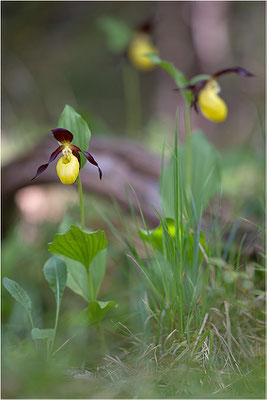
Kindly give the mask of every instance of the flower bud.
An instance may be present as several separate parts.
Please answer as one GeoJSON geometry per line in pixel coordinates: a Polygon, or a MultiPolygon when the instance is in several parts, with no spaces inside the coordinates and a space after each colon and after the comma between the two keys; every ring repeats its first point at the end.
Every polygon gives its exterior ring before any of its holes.
{"type": "Polygon", "coordinates": [[[78,176],[79,172],[79,162],[77,158],[72,154],[68,157],[70,158],[62,157],[60,158],[58,162],[56,167],[57,173],[60,179],[63,184],[71,184],[75,182],[78,176]]]}

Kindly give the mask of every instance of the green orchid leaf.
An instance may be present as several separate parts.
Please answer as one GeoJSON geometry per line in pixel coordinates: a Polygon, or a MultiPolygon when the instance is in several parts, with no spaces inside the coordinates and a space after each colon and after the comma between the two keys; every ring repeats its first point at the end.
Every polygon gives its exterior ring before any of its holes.
{"type": "Polygon", "coordinates": [[[204,80],[208,80],[212,77],[210,75],[206,74],[199,74],[201,75],[197,75],[193,77],[190,81],[190,84],[193,85],[194,85],[199,82],[204,80]]]}
{"type": "Polygon", "coordinates": [[[45,329],[33,328],[31,332],[32,339],[35,340],[43,340],[47,339],[49,340],[53,340],[54,333],[54,329],[45,329]]]}
{"type": "Polygon", "coordinates": [[[91,263],[95,256],[107,246],[106,236],[104,231],[98,231],[89,233],[83,230],[76,226],[71,226],[67,232],[63,234],[56,234],[53,242],[49,244],[49,252],[62,255],[68,257],[73,260],[80,262],[88,269],[91,263]]]}
{"type": "MultiPolygon", "coordinates": [[[[163,241],[164,241],[163,237],[165,233],[162,223],[158,227],[153,230],[148,231],[141,229],[139,229],[138,233],[141,238],[145,241],[151,244],[153,248],[156,248],[159,252],[164,253],[164,246],[163,241]]],[[[175,221],[171,218],[166,218],[165,230],[167,226],[168,235],[172,238],[171,245],[172,252],[174,253],[175,249],[174,242],[176,238],[175,225],[175,221]]],[[[188,253],[187,255],[189,260],[191,261],[193,260],[194,246],[194,236],[192,232],[187,232],[187,238],[188,242],[187,249],[188,253]]],[[[199,241],[202,246],[206,252],[206,246],[207,248],[205,237],[203,233],[204,232],[200,232],[200,236],[199,241]]],[[[203,255],[199,251],[199,263],[201,260],[203,255]]],[[[180,238],[182,237],[182,233],[180,228],[179,233],[180,238]]]]}
{"type": "MultiPolygon", "coordinates": [[[[201,209],[204,210],[213,196],[221,189],[221,158],[219,153],[215,147],[206,139],[204,134],[199,131],[195,131],[192,135],[191,139],[192,149],[192,185],[191,189],[193,198],[198,215],[201,209]]],[[[174,154],[170,160],[169,164],[164,169],[161,178],[161,199],[165,215],[174,219],[175,214],[174,191],[174,175],[176,160],[174,154]]],[[[186,182],[186,148],[184,144],[178,148],[178,158],[180,170],[181,183],[186,182]]],[[[185,184],[181,187],[184,193],[184,199],[186,196],[186,188],[185,184]]]]}
{"type": "MultiPolygon", "coordinates": [[[[70,106],[66,105],[62,113],[59,118],[58,127],[68,129],[73,135],[73,139],[72,143],[77,146],[84,151],[88,151],[91,134],[90,130],[85,120],[70,106]]],[[[80,152],[81,161],[80,166],[81,170],[85,164],[86,164],[87,160],[84,155],[80,152]]]]}
{"type": "Polygon", "coordinates": [[[44,275],[56,297],[57,307],[60,304],[65,286],[66,286],[67,278],[67,270],[66,265],[64,261],[57,257],[54,256],[47,260],[47,261],[44,266],[43,271],[44,275]]]}
{"type": "MultiPolygon", "coordinates": [[[[86,269],[82,263],[78,262],[70,259],[64,256],[64,261],[66,262],[68,273],[67,286],[77,294],[84,298],[88,303],[92,298],[89,289],[88,275],[86,269]]],[[[96,298],[98,294],[101,284],[104,278],[106,266],[106,248],[96,255],[90,265],[90,271],[94,294],[92,295],[96,298]]]]}
{"type": "Polygon", "coordinates": [[[25,309],[26,311],[30,316],[32,307],[31,300],[24,288],[23,288],[16,282],[10,279],[5,277],[3,280],[3,284],[6,289],[16,301],[18,301],[25,309]]]}
{"type": "Polygon", "coordinates": [[[115,18],[108,16],[103,16],[97,19],[97,23],[98,27],[106,34],[107,46],[111,52],[116,53],[122,53],[128,46],[132,38],[133,34],[133,30],[124,22],[115,18]]]}
{"type": "Polygon", "coordinates": [[[105,275],[106,267],[107,253],[106,248],[99,253],[97,255],[92,262],[90,266],[90,270],[91,276],[94,292],[95,298],[97,298],[98,293],[103,280],[105,275]]]}
{"type": "Polygon", "coordinates": [[[113,301],[108,301],[104,302],[100,301],[93,301],[89,303],[88,307],[79,314],[79,320],[82,325],[87,325],[89,326],[97,324],[101,322],[104,318],[108,311],[112,308],[117,307],[117,304],[113,301]]]}
{"type": "MultiPolygon", "coordinates": [[[[151,245],[162,253],[163,253],[163,227],[161,223],[160,225],[153,230],[148,231],[141,229],[138,230],[138,233],[141,238],[145,241],[151,244],[151,245]]],[[[174,240],[175,238],[175,221],[171,218],[166,218],[166,222],[168,231],[170,235],[174,240]]]]}
{"type": "Polygon", "coordinates": [[[88,281],[88,277],[86,269],[84,265],[77,261],[72,260],[66,257],[64,257],[64,261],[66,262],[68,272],[67,285],[69,288],[82,297],[88,302],[90,301],[89,285],[88,281]]]}
{"type": "MultiPolygon", "coordinates": [[[[168,72],[168,73],[174,80],[178,88],[181,89],[184,87],[189,85],[189,82],[185,75],[170,62],[165,61],[161,60],[159,56],[156,54],[148,54],[147,57],[156,65],[168,72]]],[[[181,91],[182,95],[186,98],[185,99],[191,103],[193,99],[192,93],[188,91],[181,91]]]]}
{"type": "MultiPolygon", "coordinates": [[[[67,282],[67,286],[77,294],[84,298],[88,303],[91,299],[90,296],[88,279],[88,275],[84,265],[77,261],[72,260],[68,257],[60,256],[65,262],[67,266],[68,274],[67,282]]],[[[106,262],[106,250],[101,250],[95,257],[92,261],[90,266],[90,270],[93,287],[96,298],[105,274],[106,262]]],[[[59,233],[66,233],[70,226],[74,224],[74,220],[68,216],[65,216],[58,230],[59,233]]]]}

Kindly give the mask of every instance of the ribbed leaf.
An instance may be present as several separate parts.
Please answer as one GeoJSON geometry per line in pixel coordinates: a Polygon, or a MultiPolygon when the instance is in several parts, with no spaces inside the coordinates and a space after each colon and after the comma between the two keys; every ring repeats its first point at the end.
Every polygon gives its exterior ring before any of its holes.
{"type": "Polygon", "coordinates": [[[69,230],[64,234],[56,234],[53,242],[49,244],[49,252],[59,254],[70,258],[73,260],[80,262],[87,268],[89,268],[91,262],[98,253],[106,247],[107,243],[105,233],[104,231],[99,231],[88,233],[76,226],[71,226],[69,230]]]}
{"type": "Polygon", "coordinates": [[[106,267],[107,252],[105,248],[95,257],[91,264],[90,269],[91,277],[95,295],[96,299],[103,280],[105,275],[106,267]]]}
{"type": "MultiPolygon", "coordinates": [[[[81,150],[86,151],[88,150],[91,133],[89,128],[85,120],[70,106],[66,105],[59,119],[58,127],[68,129],[73,135],[73,139],[72,144],[78,146],[81,150]]],[[[81,162],[81,169],[85,165],[87,161],[84,155],[80,152],[81,162]]]]}
{"type": "Polygon", "coordinates": [[[87,272],[85,266],[81,263],[77,261],[72,260],[64,256],[68,271],[67,286],[76,293],[82,297],[88,302],[90,301],[89,285],[87,272]]]}
{"type": "Polygon", "coordinates": [[[10,279],[5,277],[3,280],[3,284],[4,286],[12,296],[15,300],[22,304],[22,305],[26,310],[29,315],[31,312],[31,302],[30,298],[24,289],[16,282],[10,279]]]}
{"type": "Polygon", "coordinates": [[[46,279],[55,295],[57,303],[60,303],[67,280],[67,270],[66,265],[64,261],[57,257],[54,256],[47,260],[47,261],[44,266],[43,271],[46,279]]]}

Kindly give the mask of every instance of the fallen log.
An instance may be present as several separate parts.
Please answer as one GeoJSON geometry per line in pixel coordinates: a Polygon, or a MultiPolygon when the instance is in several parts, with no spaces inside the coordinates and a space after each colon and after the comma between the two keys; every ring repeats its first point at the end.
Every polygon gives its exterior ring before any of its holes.
{"type": "MultiPolygon", "coordinates": [[[[103,138],[94,137],[90,142],[90,151],[98,162],[103,172],[103,179],[99,180],[97,168],[87,163],[81,173],[84,190],[88,192],[117,202],[122,209],[129,212],[130,208],[129,199],[137,214],[139,210],[138,201],[149,227],[154,227],[159,223],[159,219],[153,207],[160,211],[160,206],[158,185],[161,168],[161,157],[150,153],[140,146],[128,140],[103,138]]],[[[20,189],[32,185],[52,184],[61,185],[55,169],[56,161],[48,167],[46,171],[33,181],[31,179],[40,165],[47,162],[51,153],[55,148],[55,141],[47,137],[27,153],[6,165],[2,169],[2,228],[4,233],[14,213],[14,201],[15,193],[20,189]]],[[[247,235],[244,245],[245,253],[250,256],[263,250],[262,246],[258,244],[259,240],[259,232],[250,224],[242,221],[238,230],[238,243],[242,239],[243,235],[247,235]]],[[[224,200],[219,214],[220,225],[224,226],[230,219],[228,209],[229,205],[224,206],[224,200]]],[[[202,221],[202,229],[209,230],[210,219],[217,212],[215,207],[214,213],[210,210],[204,217],[202,221]]],[[[231,228],[231,223],[224,236],[227,237],[231,228]]]]}

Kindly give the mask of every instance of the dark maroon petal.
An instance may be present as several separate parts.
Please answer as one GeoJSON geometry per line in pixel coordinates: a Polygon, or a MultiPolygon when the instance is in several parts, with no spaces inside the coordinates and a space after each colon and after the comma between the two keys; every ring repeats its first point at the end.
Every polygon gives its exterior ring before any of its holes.
{"type": "Polygon", "coordinates": [[[50,163],[54,161],[59,153],[63,150],[64,146],[62,145],[63,146],[59,146],[51,155],[49,160],[47,164],[44,164],[39,167],[36,173],[36,174],[31,180],[35,179],[38,176],[45,171],[50,163]]]}
{"type": "Polygon", "coordinates": [[[197,114],[199,113],[198,108],[197,97],[195,97],[191,105],[194,109],[197,114]]]}
{"type": "Polygon", "coordinates": [[[98,164],[91,154],[89,152],[83,151],[78,147],[74,145],[70,145],[70,148],[74,151],[78,152],[82,152],[89,162],[94,165],[98,168],[99,174],[100,179],[102,179],[102,175],[103,175],[101,170],[98,164]]]}
{"type": "Polygon", "coordinates": [[[61,128],[51,129],[52,134],[56,140],[63,144],[70,143],[72,142],[73,138],[73,134],[69,131],[65,129],[61,128]]]}
{"type": "Polygon", "coordinates": [[[254,76],[254,75],[245,69],[241,67],[232,67],[234,68],[229,68],[221,70],[217,72],[213,75],[213,78],[217,78],[217,77],[227,73],[236,73],[245,77],[250,77],[254,76]]]}
{"type": "Polygon", "coordinates": [[[89,152],[86,152],[82,151],[82,152],[90,163],[94,165],[98,168],[99,174],[100,179],[102,179],[102,171],[99,166],[95,159],[93,157],[89,152]]]}

